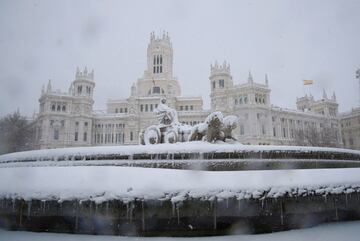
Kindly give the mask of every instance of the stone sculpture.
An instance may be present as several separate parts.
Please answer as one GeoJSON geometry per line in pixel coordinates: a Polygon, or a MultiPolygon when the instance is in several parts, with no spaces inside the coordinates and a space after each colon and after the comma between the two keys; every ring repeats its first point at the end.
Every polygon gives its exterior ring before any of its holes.
{"type": "Polygon", "coordinates": [[[192,141],[206,141],[210,142],[232,140],[237,140],[232,136],[232,132],[237,126],[237,122],[238,120],[236,116],[226,116],[225,118],[221,112],[213,112],[207,117],[204,123],[200,123],[192,127],[191,126],[179,123],[176,110],[166,105],[166,99],[162,98],[159,105],[154,111],[156,114],[160,124],[150,126],[140,133],[139,138],[139,142],[144,145],[162,143],[170,143],[192,141]]]}

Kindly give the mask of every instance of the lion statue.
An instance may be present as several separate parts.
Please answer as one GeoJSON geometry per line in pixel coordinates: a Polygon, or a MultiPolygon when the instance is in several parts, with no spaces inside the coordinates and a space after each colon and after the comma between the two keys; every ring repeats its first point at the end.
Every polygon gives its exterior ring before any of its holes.
{"type": "Polygon", "coordinates": [[[236,140],[232,135],[232,131],[237,127],[237,122],[238,120],[236,116],[229,116],[223,117],[223,114],[220,112],[212,112],[206,119],[204,123],[197,124],[193,127],[189,136],[189,141],[196,141],[201,140],[210,142],[223,141],[227,139],[236,140]]]}

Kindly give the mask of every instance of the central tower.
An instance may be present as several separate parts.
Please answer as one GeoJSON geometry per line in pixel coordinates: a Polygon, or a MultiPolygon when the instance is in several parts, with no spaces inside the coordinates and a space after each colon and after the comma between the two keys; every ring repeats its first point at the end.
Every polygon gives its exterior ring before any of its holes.
{"type": "Polygon", "coordinates": [[[163,32],[162,38],[156,37],[154,31],[150,35],[150,42],[147,49],[147,63],[148,67],[147,71],[153,75],[153,77],[160,78],[158,77],[173,78],[173,52],[172,45],[169,38],[168,33],[163,32]]]}
{"type": "Polygon", "coordinates": [[[163,32],[162,36],[155,36],[154,31],[150,35],[150,41],[147,48],[147,67],[142,78],[138,79],[136,91],[138,96],[162,96],[170,98],[181,95],[180,86],[177,80],[173,75],[173,53],[172,44],[169,37],[168,33],[163,32]]]}

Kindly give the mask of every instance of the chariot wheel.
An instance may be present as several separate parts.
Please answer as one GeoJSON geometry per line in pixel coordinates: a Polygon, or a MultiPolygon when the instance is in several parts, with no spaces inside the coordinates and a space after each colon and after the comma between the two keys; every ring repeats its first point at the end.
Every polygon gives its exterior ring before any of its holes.
{"type": "Polygon", "coordinates": [[[165,133],[164,138],[164,142],[167,143],[176,143],[178,140],[178,135],[177,131],[173,130],[169,130],[169,131],[165,133]]]}
{"type": "Polygon", "coordinates": [[[148,145],[160,143],[161,136],[160,129],[156,126],[154,125],[149,127],[145,130],[144,137],[144,141],[145,145],[148,145]]]}

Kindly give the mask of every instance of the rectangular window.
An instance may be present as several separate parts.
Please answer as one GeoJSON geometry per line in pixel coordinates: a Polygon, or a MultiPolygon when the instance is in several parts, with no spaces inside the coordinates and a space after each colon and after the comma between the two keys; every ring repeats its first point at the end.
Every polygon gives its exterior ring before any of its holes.
{"type": "Polygon", "coordinates": [[[160,94],[160,87],[156,86],[154,86],[153,89],[153,94],[160,94]]]}
{"type": "Polygon", "coordinates": [[[78,132],[75,132],[74,140],[77,141],[78,141],[78,132]]]}
{"type": "Polygon", "coordinates": [[[191,104],[190,109],[191,110],[193,110],[193,106],[191,104]]]}
{"type": "Polygon", "coordinates": [[[88,126],[88,122],[84,122],[84,126],[87,127],[88,126]]]}
{"type": "Polygon", "coordinates": [[[87,140],[87,132],[84,132],[83,137],[83,141],[86,142],[87,140]]]}
{"type": "Polygon", "coordinates": [[[133,132],[130,132],[130,141],[133,141],[133,132]]]}
{"type": "Polygon", "coordinates": [[[224,88],[224,79],[220,79],[219,82],[219,86],[220,88],[224,88]]]}
{"type": "Polygon", "coordinates": [[[140,110],[142,113],[144,108],[143,105],[140,105],[140,110]]]}
{"type": "Polygon", "coordinates": [[[54,130],[54,140],[59,140],[59,130],[55,129],[57,130],[54,130]]]}
{"type": "Polygon", "coordinates": [[[146,104],[145,107],[145,112],[149,111],[148,110],[148,104],[146,104]]]}

